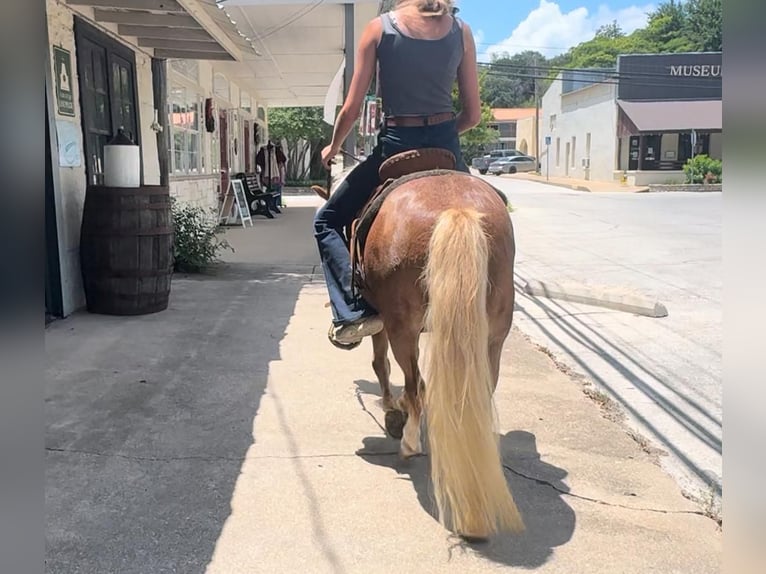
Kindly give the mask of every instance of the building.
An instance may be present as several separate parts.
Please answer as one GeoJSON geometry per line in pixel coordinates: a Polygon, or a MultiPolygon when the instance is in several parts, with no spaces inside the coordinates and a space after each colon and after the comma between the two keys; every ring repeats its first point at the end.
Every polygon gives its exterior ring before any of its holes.
{"type": "Polygon", "coordinates": [[[267,108],[277,106],[322,106],[338,69],[349,75],[354,61],[345,59],[346,45],[352,45],[366,23],[378,13],[378,0],[326,0],[320,7],[310,0],[286,3],[280,0],[260,2],[234,1],[221,4],[208,0],[46,0],[47,52],[45,78],[46,104],[46,313],[52,316],[65,316],[85,305],[80,268],[80,226],[87,187],[103,183],[103,147],[121,127],[141,148],[141,184],[148,185],[166,184],[176,199],[215,209],[232,173],[254,170],[256,149],[268,136],[267,108]],[[296,11],[312,15],[307,19],[295,18],[296,11]]]}
{"type": "MultiPolygon", "coordinates": [[[[529,118],[534,118],[535,112],[535,108],[492,108],[493,123],[489,123],[490,127],[498,131],[499,138],[492,149],[519,149],[523,153],[527,153],[518,146],[522,146],[522,141],[518,137],[518,123],[529,118]]],[[[532,147],[531,142],[525,140],[527,149],[532,147]]]]}
{"type": "Polygon", "coordinates": [[[683,53],[677,54],[622,55],[618,57],[618,68],[561,72],[542,98],[543,118],[540,132],[545,138],[541,168],[554,176],[608,181],[625,177],[630,185],[683,182],[685,178],[682,167],[692,155],[705,154],[722,159],[722,78],[721,53],[683,53]]]}
{"type": "Polygon", "coordinates": [[[538,131],[542,128],[541,123],[543,115],[541,111],[537,118],[537,122],[533,109],[532,115],[517,120],[516,125],[516,133],[517,149],[522,153],[534,157],[539,158],[539,140],[538,131]]]}

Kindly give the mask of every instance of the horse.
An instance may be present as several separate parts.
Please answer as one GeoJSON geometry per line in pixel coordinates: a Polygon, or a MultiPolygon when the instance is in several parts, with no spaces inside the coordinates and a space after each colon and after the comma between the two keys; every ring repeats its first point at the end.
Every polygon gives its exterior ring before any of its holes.
{"type": "MultiPolygon", "coordinates": [[[[504,198],[483,179],[452,169],[407,169],[408,162],[394,156],[381,166],[381,182],[392,163],[402,166],[368,229],[361,259],[361,295],[380,313],[385,329],[372,337],[373,355],[372,366],[380,384],[387,433],[400,441],[399,453],[405,459],[422,454],[421,419],[425,412],[433,489],[441,523],[467,541],[484,541],[500,531],[520,532],[525,528],[504,474],[495,428],[494,392],[498,382],[502,347],[512,326],[515,294],[513,276],[515,253],[514,231],[504,198]],[[394,401],[390,386],[389,345],[405,377],[404,392],[394,401]],[[420,333],[425,333],[425,383],[418,368],[420,333]]],[[[331,193],[329,188],[315,187],[314,191],[326,200],[331,193]]]]}

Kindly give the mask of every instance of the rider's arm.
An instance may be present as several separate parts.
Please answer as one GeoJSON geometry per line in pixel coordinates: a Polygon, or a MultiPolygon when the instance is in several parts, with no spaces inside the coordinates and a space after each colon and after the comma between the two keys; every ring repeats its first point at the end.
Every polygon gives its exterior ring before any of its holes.
{"type": "Polygon", "coordinates": [[[353,127],[354,123],[360,116],[363,102],[371,83],[372,78],[376,68],[377,59],[376,52],[382,33],[382,23],[378,17],[367,25],[361,37],[355,63],[355,68],[347,95],[343,105],[336,119],[332,140],[330,145],[335,155],[339,152],[343,143],[353,127]]]}
{"type": "Polygon", "coordinates": [[[479,90],[476,49],[473,35],[468,24],[462,21],[462,27],[464,43],[464,54],[458,70],[458,86],[461,103],[461,111],[457,118],[457,131],[462,134],[479,124],[481,118],[481,104],[479,90]]]}

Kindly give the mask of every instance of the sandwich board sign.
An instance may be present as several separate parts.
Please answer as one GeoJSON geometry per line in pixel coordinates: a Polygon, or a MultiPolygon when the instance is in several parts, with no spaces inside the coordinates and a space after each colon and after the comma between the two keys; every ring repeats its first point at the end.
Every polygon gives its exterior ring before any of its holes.
{"type": "Polygon", "coordinates": [[[253,225],[243,183],[240,179],[232,179],[230,183],[233,189],[239,216],[243,226],[246,227],[246,222],[249,222],[251,227],[253,225]]]}

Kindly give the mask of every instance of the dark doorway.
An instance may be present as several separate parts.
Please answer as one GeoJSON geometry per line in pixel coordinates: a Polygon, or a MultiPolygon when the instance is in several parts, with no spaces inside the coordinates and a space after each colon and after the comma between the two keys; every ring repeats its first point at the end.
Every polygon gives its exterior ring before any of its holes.
{"type": "Polygon", "coordinates": [[[103,185],[103,147],[121,128],[136,143],[140,145],[135,66],[135,55],[131,50],[75,17],[75,33],[83,130],[87,180],[89,185],[103,185]]]}
{"type": "Polygon", "coordinates": [[[63,317],[63,310],[57,229],[54,189],[52,154],[51,145],[52,145],[49,121],[47,90],[46,92],[45,113],[45,320],[47,324],[55,318],[63,317]]]}
{"type": "Polygon", "coordinates": [[[643,149],[641,150],[642,162],[640,169],[649,171],[658,170],[661,158],[660,153],[661,139],[661,135],[657,134],[648,134],[643,137],[643,149]]]}

